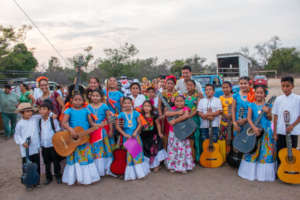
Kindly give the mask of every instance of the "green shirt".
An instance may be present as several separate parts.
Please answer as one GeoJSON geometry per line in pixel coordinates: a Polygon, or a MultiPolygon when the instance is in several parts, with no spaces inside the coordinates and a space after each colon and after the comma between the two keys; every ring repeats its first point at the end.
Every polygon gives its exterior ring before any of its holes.
{"type": "Polygon", "coordinates": [[[20,100],[19,98],[21,104],[22,103],[32,103],[32,100],[28,98],[30,97],[28,96],[32,93],[29,91],[24,92],[26,93],[21,93],[20,100]]]}
{"type": "Polygon", "coordinates": [[[8,94],[7,94],[1,90],[0,91],[0,111],[6,113],[14,113],[19,102],[19,96],[16,94],[12,92],[11,92],[8,94]]]}

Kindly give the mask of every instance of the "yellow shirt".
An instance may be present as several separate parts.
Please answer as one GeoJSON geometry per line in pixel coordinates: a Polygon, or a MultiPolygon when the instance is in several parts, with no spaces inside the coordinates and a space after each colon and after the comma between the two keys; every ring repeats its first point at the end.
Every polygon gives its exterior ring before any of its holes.
{"type": "MultiPolygon", "coordinates": [[[[223,112],[224,114],[228,114],[231,113],[232,110],[230,109],[232,109],[233,97],[227,97],[227,98],[223,96],[220,96],[221,104],[222,104],[223,112]]],[[[227,126],[228,119],[226,119],[222,118],[221,123],[221,125],[226,126],[227,126]]]]}

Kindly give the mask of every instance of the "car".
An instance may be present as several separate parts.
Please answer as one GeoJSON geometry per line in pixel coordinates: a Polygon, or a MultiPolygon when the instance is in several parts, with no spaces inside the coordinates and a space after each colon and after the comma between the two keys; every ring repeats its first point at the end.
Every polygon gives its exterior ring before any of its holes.
{"type": "Polygon", "coordinates": [[[256,75],[253,80],[254,87],[256,85],[263,85],[267,87],[268,85],[268,81],[266,76],[264,75],[256,75]]]}

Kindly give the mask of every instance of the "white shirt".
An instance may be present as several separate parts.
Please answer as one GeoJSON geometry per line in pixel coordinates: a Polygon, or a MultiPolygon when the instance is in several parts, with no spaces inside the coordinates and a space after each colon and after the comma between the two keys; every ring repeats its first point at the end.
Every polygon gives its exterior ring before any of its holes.
{"type": "Polygon", "coordinates": [[[16,144],[19,144],[20,148],[21,155],[22,157],[26,157],[26,153],[25,149],[23,145],[26,141],[27,137],[31,137],[31,142],[29,146],[29,155],[31,155],[39,153],[40,145],[40,141],[38,123],[39,118],[40,120],[40,115],[35,115],[30,118],[31,119],[26,120],[22,118],[17,124],[16,127],[14,137],[16,144]]]}
{"type": "MultiPolygon", "coordinates": [[[[41,119],[41,133],[40,131],[41,139],[41,147],[43,147],[48,148],[53,146],[52,142],[52,138],[55,133],[52,128],[50,118],[49,116],[47,120],[41,119]]],[[[58,123],[57,119],[53,119],[55,130],[57,133],[60,129],[59,123],[58,123]]]]}
{"type": "MultiPolygon", "coordinates": [[[[209,99],[205,97],[206,98],[203,98],[199,101],[197,111],[201,112],[205,114],[207,113],[209,108],[213,109],[212,110],[212,112],[221,111],[222,111],[222,107],[220,99],[213,97],[209,99]]],[[[219,115],[215,117],[212,122],[212,127],[219,127],[220,123],[221,115],[219,115]]],[[[209,128],[209,120],[206,120],[202,119],[201,122],[200,128],[209,128]]]]}
{"type": "MultiPolygon", "coordinates": [[[[186,86],[185,81],[184,83],[184,79],[181,79],[177,81],[175,88],[179,93],[179,94],[183,94],[182,95],[188,92],[186,86]]],[[[196,81],[195,80],[196,86],[196,88],[197,92],[202,94],[202,88],[200,83],[196,81]]]]}
{"type": "MultiPolygon", "coordinates": [[[[282,135],[286,135],[286,129],[283,115],[284,111],[289,111],[290,115],[290,124],[294,123],[300,115],[300,96],[293,93],[292,92],[289,96],[283,95],[277,97],[274,103],[272,110],[272,114],[276,115],[278,116],[277,125],[277,133],[282,135]]],[[[300,124],[297,124],[294,128],[291,133],[291,135],[300,135],[300,124]]]]}
{"type": "Polygon", "coordinates": [[[37,99],[43,96],[43,93],[41,89],[39,88],[34,88],[33,95],[35,100],[36,99],[37,99]]]}
{"type": "Polygon", "coordinates": [[[138,94],[138,95],[135,99],[132,95],[128,96],[133,100],[134,104],[134,108],[140,107],[144,102],[146,100],[144,95],[140,94],[138,94]]]}

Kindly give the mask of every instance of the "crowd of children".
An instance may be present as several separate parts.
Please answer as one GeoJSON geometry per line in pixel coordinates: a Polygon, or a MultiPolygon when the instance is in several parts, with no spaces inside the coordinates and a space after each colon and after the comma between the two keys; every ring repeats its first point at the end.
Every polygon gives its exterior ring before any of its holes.
{"type": "MultiPolygon", "coordinates": [[[[186,173],[194,168],[198,162],[202,151],[202,142],[209,137],[209,131],[211,127],[213,143],[225,138],[229,145],[234,136],[239,133],[245,123],[249,123],[257,136],[261,135],[255,151],[244,155],[237,174],[244,179],[264,181],[274,181],[276,177],[276,154],[281,148],[286,147],[285,136],[286,132],[291,132],[293,147],[297,147],[297,137],[300,133],[300,97],[292,92],[294,81],[292,77],[285,77],[281,79],[281,83],[283,94],[277,98],[272,108],[266,106],[267,88],[261,84],[254,87],[254,98],[249,97],[250,86],[248,77],[239,78],[240,91],[232,95],[232,86],[230,82],[224,82],[222,86],[224,95],[218,98],[214,96],[215,90],[214,85],[208,84],[204,86],[204,94],[198,90],[199,84],[192,80],[186,80],[184,91],[177,91],[176,79],[173,75],[165,78],[165,85],[161,89],[155,85],[150,85],[146,88],[137,83],[132,83],[130,87],[131,95],[127,98],[118,90],[117,81],[114,77],[109,78],[104,89],[97,88],[89,91],[88,98],[78,91],[71,92],[70,107],[65,110],[62,121],[58,124],[57,115],[52,112],[53,108],[50,101],[43,101],[39,106],[39,115],[34,115],[34,108],[28,103],[21,103],[17,110],[23,117],[17,124],[15,132],[15,142],[20,145],[21,155],[25,163],[25,148],[29,148],[30,160],[40,166],[40,148],[46,170],[46,185],[52,181],[51,163],[54,165],[54,173],[57,183],[64,183],[71,185],[76,183],[89,184],[99,181],[105,175],[117,176],[111,172],[110,167],[114,159],[113,150],[119,145],[123,145],[128,140],[134,138],[142,149],[136,156],[127,151],[126,158],[126,166],[124,174],[124,180],[132,180],[144,178],[152,171],[157,173],[163,163],[170,172],[186,173]],[[85,130],[96,127],[95,131],[87,131],[83,133],[90,135],[90,142],[78,146],[74,152],[66,158],[66,164],[62,170],[60,163],[63,159],[55,152],[52,142],[52,136],[62,128],[70,132],[73,138],[82,137],[74,130],[78,125],[85,130]],[[174,125],[183,121],[191,117],[197,125],[194,135],[182,140],[178,139],[174,133],[174,125]],[[290,125],[285,129],[283,114],[286,111],[290,112],[290,125]],[[260,129],[254,123],[262,110],[266,113],[260,121],[260,129]],[[26,142],[26,137],[31,137],[30,146],[26,142]],[[233,132],[227,128],[233,126],[233,132]],[[272,129],[272,114],[274,116],[272,129]],[[162,99],[166,100],[166,105],[162,99]],[[98,133],[102,137],[97,137],[98,133]]],[[[190,72],[190,67],[183,68],[190,72]]]]}

